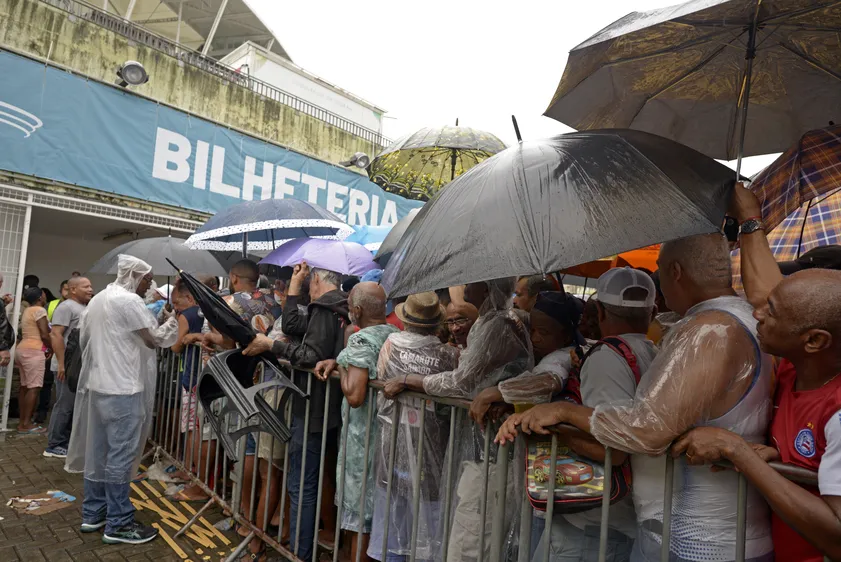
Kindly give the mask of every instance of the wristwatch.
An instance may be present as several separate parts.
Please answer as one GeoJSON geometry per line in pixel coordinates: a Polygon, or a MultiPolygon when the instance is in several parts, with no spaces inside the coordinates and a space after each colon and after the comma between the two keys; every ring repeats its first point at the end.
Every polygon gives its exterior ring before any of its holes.
{"type": "Polygon", "coordinates": [[[749,219],[740,224],[740,234],[750,234],[759,230],[764,230],[764,226],[760,219],[749,219]]]}

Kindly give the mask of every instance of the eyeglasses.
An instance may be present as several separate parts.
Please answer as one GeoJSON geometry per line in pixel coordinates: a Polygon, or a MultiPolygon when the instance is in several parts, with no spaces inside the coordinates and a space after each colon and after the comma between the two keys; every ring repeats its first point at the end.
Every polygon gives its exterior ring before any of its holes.
{"type": "Polygon", "coordinates": [[[471,321],[467,318],[461,317],[463,318],[457,318],[445,321],[445,324],[449,327],[456,327],[454,326],[460,327],[464,326],[471,321]]]}

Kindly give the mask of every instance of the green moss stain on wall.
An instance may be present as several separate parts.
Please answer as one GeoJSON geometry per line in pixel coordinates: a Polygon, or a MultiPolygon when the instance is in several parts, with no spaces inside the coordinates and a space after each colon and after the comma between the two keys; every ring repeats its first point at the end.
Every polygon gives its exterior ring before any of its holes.
{"type": "Polygon", "coordinates": [[[373,157],[380,149],[376,144],[334,126],[185,63],[154,49],[138,44],[123,36],[37,0],[0,0],[0,45],[22,53],[45,59],[84,75],[110,83],[116,80],[116,71],[126,60],[136,60],[143,64],[150,77],[150,82],[131,90],[183,110],[274,141],[290,148],[332,163],[346,159],[356,152],[364,152],[373,157]]]}

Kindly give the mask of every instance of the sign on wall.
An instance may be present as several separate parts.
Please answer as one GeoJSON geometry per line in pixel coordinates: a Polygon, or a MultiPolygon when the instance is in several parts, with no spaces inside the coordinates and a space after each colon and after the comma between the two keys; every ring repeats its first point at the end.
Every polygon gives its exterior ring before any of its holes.
{"type": "Polygon", "coordinates": [[[307,200],[333,212],[352,225],[391,225],[421,204],[386,192],[363,176],[240,133],[121,90],[6,52],[0,52],[0,86],[0,169],[7,170],[155,202],[212,213],[244,200],[292,197],[307,200]]]}

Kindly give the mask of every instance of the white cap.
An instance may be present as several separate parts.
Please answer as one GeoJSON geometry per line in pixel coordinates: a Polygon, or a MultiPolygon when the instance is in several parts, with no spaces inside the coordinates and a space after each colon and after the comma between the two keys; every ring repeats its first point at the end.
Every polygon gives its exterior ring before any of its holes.
{"type": "Polygon", "coordinates": [[[653,281],[648,274],[642,271],[628,267],[613,268],[604,273],[598,280],[597,285],[598,302],[619,307],[632,308],[650,308],[655,305],[656,289],[653,281]],[[646,290],[647,295],[644,300],[625,300],[625,293],[630,289],[634,288],[646,290]]]}
{"type": "Polygon", "coordinates": [[[169,298],[169,297],[171,293],[174,288],[174,286],[170,285],[163,285],[165,286],[157,287],[156,292],[157,290],[158,294],[165,298],[169,298]]]}

